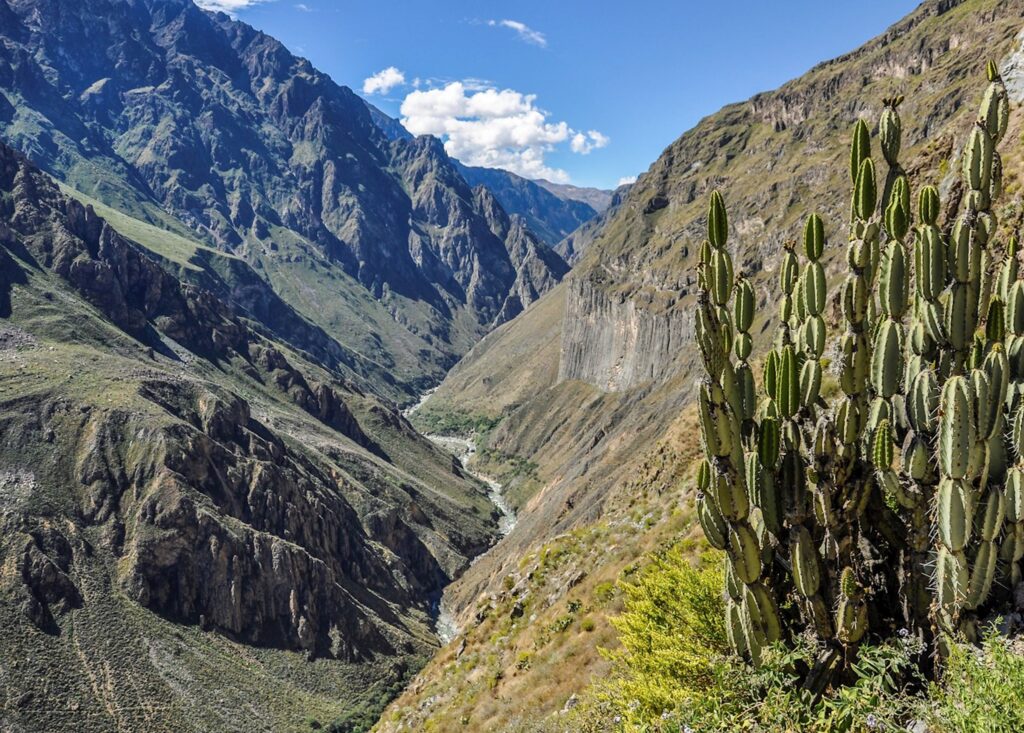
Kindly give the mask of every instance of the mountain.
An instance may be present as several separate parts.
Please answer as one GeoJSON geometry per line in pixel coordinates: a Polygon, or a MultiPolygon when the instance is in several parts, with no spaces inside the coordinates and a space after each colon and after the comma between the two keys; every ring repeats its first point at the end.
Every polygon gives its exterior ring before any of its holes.
{"type": "Polygon", "coordinates": [[[590,187],[579,187],[568,184],[559,184],[543,179],[537,179],[536,183],[563,200],[580,202],[589,206],[597,213],[603,213],[612,203],[614,192],[590,187]]]}
{"type": "MultiPolygon", "coordinates": [[[[595,217],[599,212],[586,201],[586,194],[591,194],[599,200],[604,192],[594,189],[576,189],[571,186],[559,187],[548,182],[536,182],[501,169],[467,166],[455,161],[457,168],[465,180],[473,187],[484,186],[494,195],[508,214],[521,216],[529,229],[552,248],[578,228],[595,217]],[[582,192],[581,196],[566,195],[560,188],[582,192]]],[[[389,116],[368,102],[367,107],[374,122],[390,140],[407,139],[413,138],[399,121],[389,116]]]]}
{"type": "Polygon", "coordinates": [[[386,122],[349,89],[338,85],[272,38],[224,15],[204,12],[188,0],[4,0],[0,5],[0,137],[69,187],[120,212],[244,261],[278,296],[350,353],[350,360],[372,363],[391,379],[365,375],[363,386],[403,402],[439,378],[482,335],[519,311],[533,293],[542,294],[565,266],[541,245],[526,247],[496,235],[472,190],[439,145],[380,128],[386,122]]]}
{"type": "Polygon", "coordinates": [[[431,613],[439,590],[497,537],[496,515],[482,484],[463,473],[451,457],[417,434],[392,405],[356,388],[302,352],[275,340],[214,292],[175,275],[175,265],[120,233],[92,208],[67,195],[20,154],[0,144],[0,487],[0,557],[0,643],[8,701],[0,717],[11,730],[293,730],[311,716],[342,723],[372,714],[435,647],[431,613]]]}
{"type": "Polygon", "coordinates": [[[500,169],[464,166],[460,164],[459,169],[465,179],[472,185],[487,187],[506,211],[522,216],[528,228],[553,247],[578,228],[595,217],[598,212],[588,203],[554,194],[541,184],[500,169]]]}
{"type": "Polygon", "coordinates": [[[414,136],[406,130],[399,120],[392,118],[374,105],[365,101],[366,106],[373,121],[389,140],[411,140],[414,136]]]}
{"type": "Polygon", "coordinates": [[[159,731],[364,730],[438,646],[435,625],[441,591],[499,538],[498,516],[485,485],[410,426],[395,403],[410,403],[481,337],[557,286],[568,265],[486,189],[469,185],[436,139],[386,135],[373,109],[262,32],[183,0],[0,0],[0,568],[0,670],[7,695],[0,717],[4,730],[159,731]]]}
{"type": "Polygon", "coordinates": [[[1021,224],[1021,116],[1017,107],[1024,99],[1024,3],[992,0],[930,0],[861,48],[815,67],[798,79],[708,116],[672,143],[612,209],[576,234],[580,255],[567,279],[512,322],[497,329],[466,355],[416,417],[422,424],[494,426],[482,436],[477,468],[505,483],[520,520],[512,533],[445,592],[462,633],[420,674],[379,723],[377,730],[444,728],[458,721],[495,730],[562,731],[560,712],[573,705],[572,695],[607,669],[577,636],[592,633],[595,645],[607,643],[605,618],[615,607],[589,579],[607,580],[635,570],[637,535],[649,534],[663,544],[701,534],[692,517],[692,464],[699,452],[691,404],[694,381],[701,368],[692,340],[698,249],[705,232],[708,195],[718,188],[728,207],[734,263],[755,285],[758,313],[755,355],[774,331],[777,268],[784,241],[798,237],[804,216],[816,210],[823,216],[829,241],[825,269],[832,283],[844,276],[850,184],[848,170],[849,133],[856,119],[865,118],[875,135],[883,98],[902,94],[903,160],[913,190],[932,183],[956,201],[961,147],[975,117],[987,59],[996,59],[1009,85],[1014,106],[1012,128],[1002,146],[1006,206],[999,213],[1008,232],[1021,224]],[[591,633],[581,627],[583,613],[591,620],[591,633]]]}

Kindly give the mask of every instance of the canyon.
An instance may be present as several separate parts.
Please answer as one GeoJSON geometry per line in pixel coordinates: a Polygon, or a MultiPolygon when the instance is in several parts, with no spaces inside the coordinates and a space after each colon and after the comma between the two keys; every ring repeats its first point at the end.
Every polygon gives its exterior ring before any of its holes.
{"type": "MultiPolygon", "coordinates": [[[[15,731],[407,731],[412,730],[559,731],[579,692],[611,668],[599,649],[615,645],[616,588],[648,553],[682,542],[704,547],[692,512],[694,468],[699,448],[694,420],[696,267],[711,189],[726,192],[734,260],[755,286],[758,314],[751,334],[763,346],[777,317],[772,293],[783,242],[798,236],[802,215],[814,209],[826,219],[828,277],[835,281],[845,269],[848,131],[856,119],[877,119],[884,97],[904,93],[904,157],[914,187],[930,182],[956,198],[956,173],[985,60],[997,59],[1016,106],[1024,100],[1024,4],[991,0],[929,0],[862,48],[817,66],[780,88],[722,108],[670,143],[635,183],[604,191],[529,180],[509,172],[461,165],[435,137],[417,136],[263,32],[184,0],[0,0],[0,626],[1,724],[15,731]]],[[[1021,224],[1022,123],[1015,114],[1003,153],[1008,227],[1021,224]]]]}

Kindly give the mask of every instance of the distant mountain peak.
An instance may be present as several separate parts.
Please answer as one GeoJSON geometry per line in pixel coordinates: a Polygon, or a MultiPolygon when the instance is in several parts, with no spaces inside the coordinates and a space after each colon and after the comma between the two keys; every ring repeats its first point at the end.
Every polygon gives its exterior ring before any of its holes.
{"type": "Polygon", "coordinates": [[[537,184],[563,199],[582,202],[590,206],[599,214],[603,213],[612,203],[613,191],[588,187],[580,187],[569,184],[558,184],[545,179],[536,179],[537,184]]]}

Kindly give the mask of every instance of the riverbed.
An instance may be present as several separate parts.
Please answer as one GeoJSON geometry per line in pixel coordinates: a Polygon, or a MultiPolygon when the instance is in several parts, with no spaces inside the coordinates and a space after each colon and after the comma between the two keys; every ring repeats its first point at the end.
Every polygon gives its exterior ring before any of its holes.
{"type": "MultiPolygon", "coordinates": [[[[514,509],[510,506],[503,492],[503,485],[491,477],[473,471],[468,465],[476,451],[476,445],[473,439],[453,436],[425,434],[426,438],[458,458],[464,470],[488,487],[488,498],[499,512],[498,528],[502,537],[507,536],[515,526],[517,519],[514,509]]],[[[447,587],[439,600],[435,622],[435,631],[442,643],[449,643],[459,632],[456,621],[448,606],[447,587]]],[[[434,393],[433,389],[424,393],[417,403],[403,412],[406,417],[411,417],[429,398],[434,393]]],[[[471,563],[476,563],[493,549],[492,548],[473,559],[471,563]]]]}

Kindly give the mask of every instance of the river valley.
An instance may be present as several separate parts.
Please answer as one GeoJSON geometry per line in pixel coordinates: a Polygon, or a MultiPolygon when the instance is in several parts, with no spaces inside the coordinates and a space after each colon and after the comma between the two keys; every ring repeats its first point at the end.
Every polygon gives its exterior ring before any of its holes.
{"type": "MultiPolygon", "coordinates": [[[[503,485],[493,478],[477,472],[468,466],[476,450],[475,438],[429,434],[423,436],[459,459],[463,469],[488,487],[488,498],[499,512],[498,528],[503,538],[509,534],[516,525],[517,518],[514,510],[509,504],[503,493],[503,485]]],[[[439,639],[444,645],[452,640],[459,632],[456,621],[448,602],[447,587],[438,601],[435,623],[435,629],[439,639]]],[[[410,417],[427,402],[435,390],[428,390],[421,397],[417,403],[403,412],[406,417],[410,417]]],[[[485,556],[486,552],[473,559],[474,564],[485,556]]]]}

